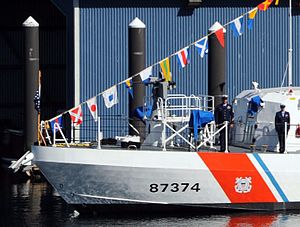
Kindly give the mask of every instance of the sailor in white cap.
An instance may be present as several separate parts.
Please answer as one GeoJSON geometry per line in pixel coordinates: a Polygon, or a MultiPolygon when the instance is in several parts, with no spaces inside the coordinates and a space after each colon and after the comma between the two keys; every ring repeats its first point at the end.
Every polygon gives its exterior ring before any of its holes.
{"type": "Polygon", "coordinates": [[[290,116],[289,112],[285,111],[285,104],[281,103],[283,104],[280,104],[280,111],[276,113],[275,118],[275,129],[278,135],[279,147],[280,147],[279,150],[280,153],[284,153],[285,151],[285,121],[287,124],[287,131],[286,135],[287,135],[290,128],[290,116]]]}

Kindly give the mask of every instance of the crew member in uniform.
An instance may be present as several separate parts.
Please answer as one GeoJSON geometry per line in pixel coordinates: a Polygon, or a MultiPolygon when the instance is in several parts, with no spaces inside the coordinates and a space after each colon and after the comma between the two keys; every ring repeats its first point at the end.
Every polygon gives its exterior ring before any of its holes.
{"type": "Polygon", "coordinates": [[[276,113],[275,118],[275,129],[278,135],[279,144],[280,148],[279,149],[280,153],[284,153],[285,149],[285,139],[286,141],[285,134],[285,121],[287,124],[287,131],[286,135],[287,135],[290,128],[290,116],[289,112],[285,111],[285,106],[284,104],[280,104],[280,111],[276,113]]]}
{"type": "MultiPolygon", "coordinates": [[[[228,121],[230,127],[233,127],[233,121],[234,115],[232,107],[228,102],[228,98],[225,94],[222,98],[222,103],[216,106],[215,111],[215,121],[217,125],[218,129],[225,125],[223,123],[226,121],[228,121]]],[[[225,151],[225,138],[226,134],[225,132],[225,128],[220,131],[219,141],[220,139],[220,151],[223,152],[225,151]]],[[[228,142],[229,134],[229,127],[227,127],[228,131],[227,136],[228,134],[227,140],[228,142]]]]}

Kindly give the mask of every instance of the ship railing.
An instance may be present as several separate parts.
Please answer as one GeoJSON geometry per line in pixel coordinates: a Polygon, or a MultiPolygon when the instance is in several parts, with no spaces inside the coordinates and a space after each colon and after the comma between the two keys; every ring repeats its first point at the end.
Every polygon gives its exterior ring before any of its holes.
{"type": "Polygon", "coordinates": [[[96,123],[92,116],[86,116],[82,125],[74,127],[72,122],[70,127],[68,129],[64,120],[58,129],[57,124],[55,130],[53,124],[50,128],[50,123],[46,121],[41,121],[39,129],[39,133],[41,137],[41,145],[48,146],[48,145],[53,146],[55,143],[55,146],[67,146],[67,141],[70,146],[77,146],[84,145],[87,147],[95,147],[96,144],[98,149],[101,149],[101,143],[114,145],[116,141],[116,136],[124,135],[128,135],[128,128],[133,126],[128,123],[130,118],[123,114],[117,114],[113,115],[99,115],[96,123]],[[55,138],[54,137],[54,130],[56,133],[55,138]]]}
{"type": "Polygon", "coordinates": [[[123,114],[104,114],[98,116],[96,122],[93,117],[88,115],[84,118],[84,122],[79,126],[74,127],[73,130],[75,130],[79,133],[70,134],[70,140],[72,145],[81,144],[85,144],[86,146],[90,145],[91,146],[95,146],[95,144],[99,143],[99,139],[102,140],[100,143],[105,143],[108,141],[114,141],[116,136],[124,135],[128,135],[128,128],[131,127],[128,122],[129,122],[130,118],[123,114]]]}
{"type": "Polygon", "coordinates": [[[285,153],[291,152],[294,151],[300,151],[300,123],[298,124],[290,124],[288,125],[285,121],[285,153]],[[287,129],[289,125],[289,130],[287,130],[287,129]]]}
{"type": "Polygon", "coordinates": [[[168,95],[168,96],[164,101],[162,98],[158,98],[158,105],[157,103],[158,109],[160,114],[159,115],[171,121],[189,121],[189,118],[191,115],[192,110],[202,110],[207,111],[214,112],[214,97],[212,96],[208,96],[204,95],[200,96],[190,95],[192,96],[187,96],[179,94],[180,95],[176,95],[172,94],[174,95],[168,95]]]}
{"type": "Polygon", "coordinates": [[[71,147],[70,146],[64,134],[61,129],[60,125],[58,123],[54,123],[53,134],[53,146],[55,147],[57,142],[63,142],[65,143],[67,147],[71,147]],[[58,133],[56,132],[59,132],[62,138],[63,139],[57,138],[56,134],[58,133]]]}
{"type": "Polygon", "coordinates": [[[46,123],[45,121],[41,121],[40,126],[39,133],[44,145],[46,146],[47,144],[46,139],[51,146],[52,144],[51,138],[50,136],[47,129],[46,123]],[[45,134],[45,138],[44,136],[45,134]]]}
{"type": "Polygon", "coordinates": [[[215,121],[213,121],[205,125],[205,127],[201,130],[200,131],[199,135],[200,139],[198,143],[198,141],[196,141],[196,145],[197,143],[200,144],[195,146],[198,146],[194,149],[197,150],[203,146],[208,147],[213,150],[216,150],[215,144],[216,140],[216,134],[217,134],[215,129],[216,129],[215,121]]]}
{"type": "Polygon", "coordinates": [[[213,106],[208,105],[210,104],[212,100],[212,105],[213,105],[213,100],[215,99],[211,96],[198,96],[190,95],[192,96],[173,95],[169,95],[163,103],[163,105],[165,117],[170,116],[174,116],[183,117],[183,119],[186,119],[186,116],[190,117],[192,109],[193,110],[197,110],[214,111],[214,110],[213,106]]]}
{"type": "MultiPolygon", "coordinates": [[[[192,111],[195,110],[203,110],[213,112],[214,110],[213,106],[214,102],[214,98],[211,96],[198,96],[190,95],[192,96],[178,95],[170,95],[164,100],[158,97],[157,108],[157,119],[161,121],[163,125],[162,130],[162,136],[161,134],[163,150],[166,150],[167,144],[173,140],[177,136],[181,139],[188,144],[189,147],[196,149],[196,147],[190,139],[183,135],[183,132],[189,129],[189,123],[192,111]],[[172,133],[167,137],[167,130],[172,133]]],[[[211,125],[210,129],[206,126],[202,137],[206,138],[206,142],[210,142],[209,143],[212,148],[214,138],[211,136],[205,136],[205,133],[209,135],[213,133],[210,132],[215,128],[211,125]]]]}
{"type": "Polygon", "coordinates": [[[285,145],[284,149],[285,149],[284,153],[287,153],[287,140],[286,140],[288,132],[287,133],[287,129],[288,125],[287,127],[287,122],[285,122],[284,127],[284,138],[285,142],[284,145],[285,145]]]}
{"type": "MultiPolygon", "coordinates": [[[[234,146],[241,147],[249,148],[251,152],[255,152],[256,150],[260,150],[263,152],[269,151],[274,152],[278,152],[279,148],[279,143],[278,134],[275,128],[275,121],[260,121],[258,122],[254,121],[245,123],[237,121],[235,121],[233,130],[231,131],[232,143],[234,146]]],[[[300,121],[299,124],[293,123],[291,124],[285,123],[283,127],[284,127],[285,148],[285,153],[300,152],[300,121]]]]}
{"type": "Polygon", "coordinates": [[[196,148],[198,148],[195,150],[197,150],[202,146],[208,142],[210,143],[215,140],[215,136],[221,132],[223,130],[225,130],[225,153],[228,153],[228,143],[229,145],[228,136],[228,127],[229,123],[230,122],[226,121],[219,125],[218,124],[219,129],[215,131],[210,134],[207,135],[209,136],[204,137],[202,141],[196,148]]]}
{"type": "Polygon", "coordinates": [[[58,141],[59,142],[63,142],[65,143],[67,147],[71,147],[70,146],[59,124],[55,122],[52,129],[53,133],[53,142],[52,144],[51,137],[48,131],[49,126],[45,121],[41,121],[39,130],[39,134],[42,140],[44,145],[46,146],[48,141],[48,143],[51,145],[55,147],[58,141]],[[57,138],[57,133],[60,133],[61,137],[62,138],[57,138]],[[47,142],[46,141],[47,139],[47,142]]]}

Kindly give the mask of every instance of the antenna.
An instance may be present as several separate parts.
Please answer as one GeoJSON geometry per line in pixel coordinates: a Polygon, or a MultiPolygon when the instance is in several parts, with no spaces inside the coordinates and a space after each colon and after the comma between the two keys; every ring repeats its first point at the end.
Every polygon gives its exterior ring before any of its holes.
{"type": "Polygon", "coordinates": [[[292,51],[293,53],[292,44],[292,0],[289,0],[289,41],[288,58],[288,85],[289,89],[291,88],[292,84],[292,51]]]}

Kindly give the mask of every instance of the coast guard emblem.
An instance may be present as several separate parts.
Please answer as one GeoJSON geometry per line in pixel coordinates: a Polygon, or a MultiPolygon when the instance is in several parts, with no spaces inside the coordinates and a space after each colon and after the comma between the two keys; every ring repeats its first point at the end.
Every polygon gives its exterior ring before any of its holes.
{"type": "Polygon", "coordinates": [[[251,191],[252,187],[252,180],[251,182],[252,178],[250,177],[241,178],[243,177],[237,177],[235,183],[235,191],[238,193],[247,193],[251,191]]]}

